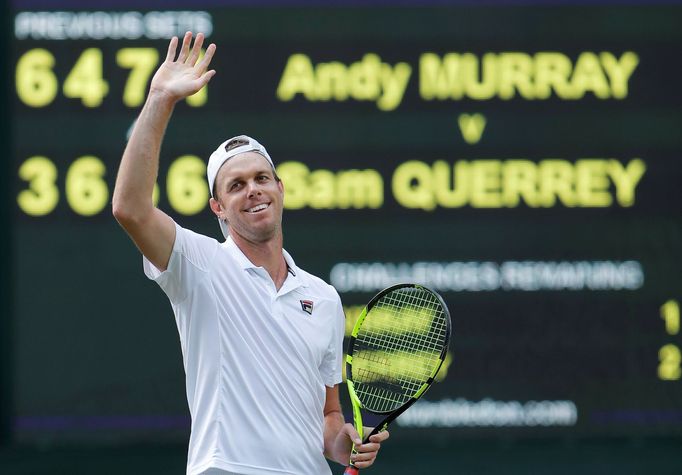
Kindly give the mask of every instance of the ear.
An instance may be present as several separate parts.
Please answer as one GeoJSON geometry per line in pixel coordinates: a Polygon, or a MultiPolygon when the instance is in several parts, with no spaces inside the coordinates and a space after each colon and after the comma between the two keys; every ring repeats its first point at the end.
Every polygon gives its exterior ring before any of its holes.
{"type": "Polygon", "coordinates": [[[280,190],[280,193],[284,194],[284,185],[282,180],[281,179],[277,181],[279,190],[280,190]]]}
{"type": "Polygon", "coordinates": [[[217,219],[225,220],[226,218],[223,212],[221,204],[216,200],[212,197],[209,200],[209,205],[211,209],[211,211],[219,218],[217,219]]]}

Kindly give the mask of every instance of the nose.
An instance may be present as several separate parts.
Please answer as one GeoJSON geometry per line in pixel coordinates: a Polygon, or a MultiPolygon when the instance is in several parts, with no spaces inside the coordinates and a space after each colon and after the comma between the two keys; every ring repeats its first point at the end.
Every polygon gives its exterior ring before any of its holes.
{"type": "Polygon", "coordinates": [[[261,194],[261,191],[258,184],[254,180],[250,180],[247,184],[247,194],[248,198],[252,198],[261,194]]]}

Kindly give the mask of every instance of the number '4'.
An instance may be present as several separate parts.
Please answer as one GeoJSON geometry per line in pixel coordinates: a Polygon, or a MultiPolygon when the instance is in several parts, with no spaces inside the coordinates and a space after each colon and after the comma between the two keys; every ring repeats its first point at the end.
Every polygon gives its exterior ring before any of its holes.
{"type": "Polygon", "coordinates": [[[103,98],[107,95],[109,88],[108,83],[103,79],[102,52],[99,48],[87,48],[81,55],[69,73],[63,85],[63,91],[65,96],[71,98],[80,98],[83,104],[87,107],[98,107],[102,102],[103,98]]]}

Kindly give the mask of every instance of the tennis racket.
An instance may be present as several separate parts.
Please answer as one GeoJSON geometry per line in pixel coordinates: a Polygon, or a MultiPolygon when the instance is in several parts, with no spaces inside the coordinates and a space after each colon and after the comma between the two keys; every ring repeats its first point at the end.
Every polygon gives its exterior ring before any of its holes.
{"type": "MultiPolygon", "coordinates": [[[[451,324],[449,312],[443,300],[436,292],[417,284],[398,284],[382,291],[373,298],[362,311],[354,327],[349,341],[346,360],[347,385],[353,410],[354,425],[364,444],[371,436],[386,429],[388,425],[420,398],[431,385],[445,358],[450,338],[451,324]],[[362,410],[384,417],[367,437],[363,438],[362,410]]],[[[351,462],[343,474],[357,475],[360,471],[351,462]]]]}

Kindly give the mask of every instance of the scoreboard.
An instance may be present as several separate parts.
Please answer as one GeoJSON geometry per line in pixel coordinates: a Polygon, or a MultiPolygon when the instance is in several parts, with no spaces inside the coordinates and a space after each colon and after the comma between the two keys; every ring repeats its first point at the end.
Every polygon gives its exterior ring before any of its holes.
{"type": "Polygon", "coordinates": [[[557,437],[682,435],[682,334],[679,327],[682,296],[682,95],[680,87],[681,5],[554,5],[548,1],[506,7],[503,2],[418,3],[285,7],[263,1],[252,7],[233,2],[121,2],[88,7],[81,2],[51,2],[49,10],[28,1],[15,0],[11,14],[12,122],[11,183],[12,285],[12,439],[19,442],[186,441],[189,425],[180,347],[170,304],[160,290],[143,276],[140,254],[111,216],[111,196],[122,151],[171,36],[202,31],[218,48],[211,67],[218,72],[206,88],[177,105],[163,144],[154,202],[183,226],[218,239],[222,235],[207,205],[206,159],[229,136],[246,133],[266,144],[285,186],[284,243],[300,266],[336,286],[343,300],[349,332],[363,304],[382,288],[401,281],[420,282],[443,294],[453,316],[451,353],[434,387],[396,423],[392,437],[557,437]]]}

